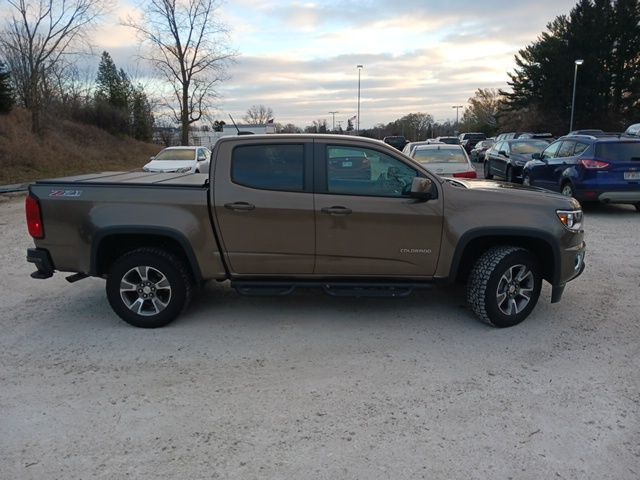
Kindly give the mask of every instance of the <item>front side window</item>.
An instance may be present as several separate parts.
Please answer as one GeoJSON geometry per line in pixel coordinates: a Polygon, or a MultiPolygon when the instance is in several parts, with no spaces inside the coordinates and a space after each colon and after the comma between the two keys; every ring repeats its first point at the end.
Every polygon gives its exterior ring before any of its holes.
{"type": "Polygon", "coordinates": [[[365,148],[353,147],[327,146],[327,192],[333,194],[343,194],[373,196],[388,196],[395,197],[408,196],[413,179],[419,173],[400,161],[384,153],[365,148]]]}
{"type": "Polygon", "coordinates": [[[232,179],[235,183],[252,188],[285,191],[303,191],[304,185],[304,146],[295,144],[250,145],[237,147],[233,150],[232,159],[232,179]]]}
{"type": "Polygon", "coordinates": [[[544,150],[541,156],[541,158],[546,159],[554,158],[560,146],[561,142],[555,142],[548,147],[544,150]]]}

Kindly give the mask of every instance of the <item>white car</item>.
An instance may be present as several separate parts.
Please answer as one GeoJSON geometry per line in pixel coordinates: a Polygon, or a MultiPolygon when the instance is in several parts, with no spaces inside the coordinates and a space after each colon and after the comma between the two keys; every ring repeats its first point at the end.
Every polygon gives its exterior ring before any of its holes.
{"type": "Polygon", "coordinates": [[[463,147],[459,145],[442,144],[419,145],[411,154],[411,158],[433,172],[440,176],[463,178],[477,178],[476,171],[463,147]]]}
{"type": "Polygon", "coordinates": [[[185,146],[178,146],[176,147],[168,147],[159,152],[156,156],[151,158],[151,161],[144,166],[143,170],[149,172],[164,172],[187,173],[208,173],[210,164],[211,152],[208,148],[203,147],[185,146]]]}

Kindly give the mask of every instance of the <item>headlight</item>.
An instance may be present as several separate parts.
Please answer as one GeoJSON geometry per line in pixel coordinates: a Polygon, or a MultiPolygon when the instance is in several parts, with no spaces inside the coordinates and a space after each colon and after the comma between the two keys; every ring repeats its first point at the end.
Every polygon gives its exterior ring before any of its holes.
{"type": "Polygon", "coordinates": [[[571,231],[576,232],[580,230],[582,226],[583,214],[582,210],[578,209],[574,210],[557,210],[556,212],[558,217],[560,221],[565,227],[571,231]]]}
{"type": "Polygon", "coordinates": [[[186,173],[191,171],[192,167],[185,167],[176,170],[176,173],[186,173]]]}

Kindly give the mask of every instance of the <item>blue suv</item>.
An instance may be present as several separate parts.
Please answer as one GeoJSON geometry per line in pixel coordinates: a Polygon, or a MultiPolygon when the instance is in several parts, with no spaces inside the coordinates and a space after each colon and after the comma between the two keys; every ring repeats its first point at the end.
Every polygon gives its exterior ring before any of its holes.
{"type": "Polygon", "coordinates": [[[568,135],[552,143],[540,153],[534,154],[531,161],[527,162],[523,169],[523,184],[541,187],[574,197],[583,202],[594,202],[632,204],[640,212],[640,140],[618,135],[568,135]]]}

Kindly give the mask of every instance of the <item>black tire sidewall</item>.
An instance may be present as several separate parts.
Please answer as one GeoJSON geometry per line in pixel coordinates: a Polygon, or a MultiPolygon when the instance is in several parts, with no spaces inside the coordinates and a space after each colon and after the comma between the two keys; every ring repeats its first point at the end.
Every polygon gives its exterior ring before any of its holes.
{"type": "Polygon", "coordinates": [[[485,159],[484,165],[483,167],[484,173],[484,177],[487,179],[492,179],[493,176],[490,171],[490,167],[491,167],[489,159],[485,159]]]}
{"type": "Polygon", "coordinates": [[[134,251],[124,255],[115,261],[109,273],[106,284],[106,292],[109,303],[114,311],[126,322],[134,326],[142,328],[158,328],[166,325],[176,318],[184,308],[187,298],[187,290],[182,273],[175,263],[180,261],[167,254],[163,256],[147,252],[138,252],[134,251]],[[120,295],[120,281],[129,270],[139,266],[147,266],[155,268],[165,275],[171,287],[171,298],[167,307],[156,315],[150,316],[142,316],[131,311],[123,302],[120,295]]]}
{"type": "Polygon", "coordinates": [[[516,325],[523,321],[531,312],[535,308],[540,294],[542,279],[536,262],[533,256],[525,250],[517,250],[505,256],[496,266],[489,276],[485,293],[485,308],[491,322],[494,326],[502,328],[516,325]],[[496,297],[497,288],[501,277],[510,267],[518,264],[523,264],[533,273],[534,279],[534,289],[529,303],[522,311],[515,315],[506,315],[500,311],[496,297]]]}

